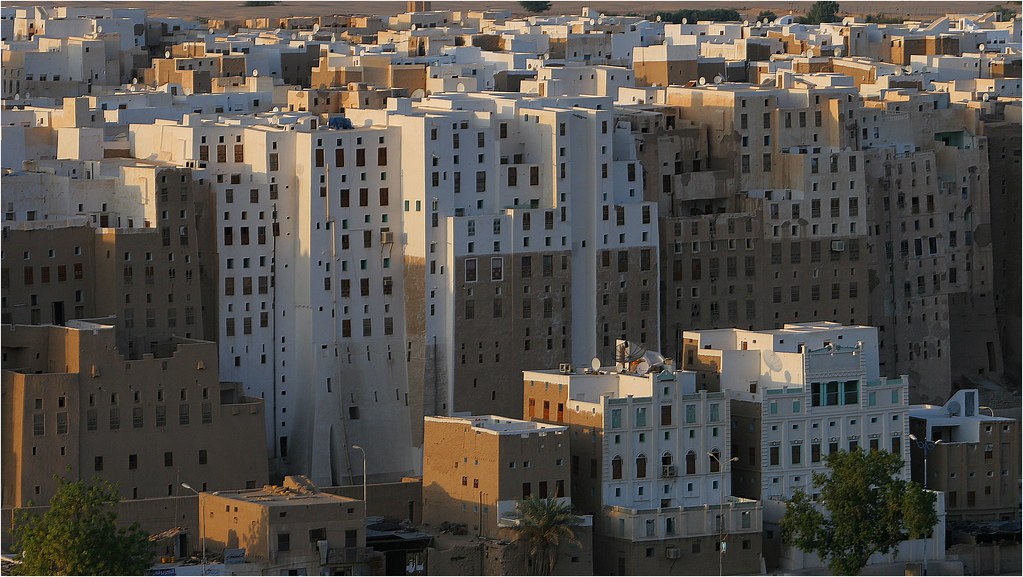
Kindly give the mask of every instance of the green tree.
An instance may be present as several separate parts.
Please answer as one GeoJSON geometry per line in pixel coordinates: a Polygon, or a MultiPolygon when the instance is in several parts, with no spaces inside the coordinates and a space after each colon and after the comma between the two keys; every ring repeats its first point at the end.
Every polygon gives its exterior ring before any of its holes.
{"type": "Polygon", "coordinates": [[[798,19],[799,22],[805,24],[815,24],[835,22],[839,9],[839,3],[829,0],[819,0],[812,5],[805,17],[798,19]]]}
{"type": "Polygon", "coordinates": [[[527,545],[530,564],[529,570],[531,575],[550,575],[556,564],[561,542],[578,543],[573,528],[581,520],[571,512],[571,505],[562,504],[555,498],[546,499],[533,497],[519,502],[517,507],[522,524],[517,528],[518,539],[527,545]]]}
{"type": "Polygon", "coordinates": [[[547,11],[551,8],[552,2],[548,1],[520,1],[519,4],[522,8],[532,13],[539,13],[547,11]]]}
{"type": "Polygon", "coordinates": [[[1017,11],[1013,8],[1001,5],[996,5],[988,8],[987,12],[996,12],[999,16],[999,21],[1004,22],[1010,21],[1016,17],[1017,11]]]}
{"type": "Polygon", "coordinates": [[[150,567],[153,557],[148,537],[139,527],[137,523],[127,528],[117,528],[115,506],[120,499],[116,487],[107,481],[95,479],[90,483],[82,481],[71,482],[58,477],[58,490],[50,502],[49,509],[41,515],[21,510],[16,511],[13,530],[14,550],[20,552],[21,564],[14,566],[15,574],[30,575],[141,575],[150,567]]]}
{"type": "Polygon", "coordinates": [[[805,492],[799,491],[788,502],[782,522],[783,541],[807,552],[815,552],[827,563],[832,574],[858,575],[873,553],[889,553],[905,538],[917,538],[928,535],[937,522],[934,494],[923,490],[919,485],[899,478],[904,461],[897,455],[884,451],[865,452],[858,449],[851,452],[839,452],[828,455],[825,461],[831,474],[813,473],[813,485],[820,490],[818,507],[805,492]]]}
{"type": "Polygon", "coordinates": [[[766,18],[770,22],[772,22],[778,18],[775,13],[769,10],[765,10],[759,12],[755,20],[762,22],[766,18]]]}
{"type": "Polygon", "coordinates": [[[867,15],[865,20],[867,23],[890,24],[901,24],[903,20],[897,17],[891,17],[882,12],[882,13],[867,15]]]}

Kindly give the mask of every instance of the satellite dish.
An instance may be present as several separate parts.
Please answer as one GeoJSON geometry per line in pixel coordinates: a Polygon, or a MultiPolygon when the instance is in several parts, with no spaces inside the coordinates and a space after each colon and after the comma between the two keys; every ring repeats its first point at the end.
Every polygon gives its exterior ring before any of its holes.
{"type": "Polygon", "coordinates": [[[331,42],[335,42],[337,41],[337,37],[336,33],[332,33],[331,38],[331,42]]]}
{"type": "Polygon", "coordinates": [[[97,26],[96,30],[98,34],[102,34],[104,30],[102,26],[97,26]]]}
{"type": "Polygon", "coordinates": [[[698,83],[699,81],[699,85],[703,86],[706,85],[706,81],[705,77],[700,77],[698,83]]]}
{"type": "Polygon", "coordinates": [[[24,95],[26,99],[32,98],[30,92],[26,91],[25,95],[24,95]]]}
{"type": "Polygon", "coordinates": [[[213,28],[209,28],[209,34],[211,35],[215,35],[215,29],[213,28]]]}
{"type": "Polygon", "coordinates": [[[713,80],[715,84],[721,84],[723,81],[723,79],[721,75],[716,75],[713,80]]]}
{"type": "Polygon", "coordinates": [[[783,362],[776,352],[772,351],[765,351],[763,358],[765,364],[771,371],[780,371],[783,367],[783,362]]]}
{"type": "Polygon", "coordinates": [[[640,361],[636,368],[637,374],[646,374],[650,370],[651,366],[649,362],[645,361],[640,361]]]}
{"type": "Polygon", "coordinates": [[[684,25],[688,24],[688,20],[687,18],[683,18],[682,20],[682,24],[684,25]]]}
{"type": "Polygon", "coordinates": [[[319,24],[314,24],[313,28],[312,29],[312,33],[315,34],[319,32],[320,31],[320,27],[319,24]]]}
{"type": "Polygon", "coordinates": [[[139,80],[138,79],[137,77],[133,77],[132,81],[132,85],[137,85],[139,80]]]}
{"type": "Polygon", "coordinates": [[[985,44],[980,44],[978,47],[978,48],[980,51],[984,51],[986,47],[985,44]]]}
{"type": "Polygon", "coordinates": [[[20,101],[21,97],[20,93],[16,93],[14,96],[14,100],[18,101],[19,99],[20,101]]]}
{"type": "Polygon", "coordinates": [[[410,30],[414,31],[418,29],[418,26],[415,24],[413,24],[410,26],[410,30]]]}
{"type": "Polygon", "coordinates": [[[601,366],[601,362],[599,358],[600,357],[594,357],[591,361],[590,365],[591,369],[595,371],[599,370],[601,366]]]}
{"type": "Polygon", "coordinates": [[[280,108],[275,106],[274,108],[273,106],[272,112],[276,113],[280,112],[280,108]]]}
{"type": "Polygon", "coordinates": [[[662,16],[658,15],[656,18],[656,22],[662,22],[662,16]]]}
{"type": "Polygon", "coordinates": [[[835,57],[841,57],[843,54],[843,50],[840,48],[836,48],[834,52],[835,57]]]}
{"type": "Polygon", "coordinates": [[[280,34],[282,30],[278,27],[279,28],[275,28],[273,32],[274,35],[278,35],[280,34]]]}
{"type": "Polygon", "coordinates": [[[744,20],[743,22],[743,26],[746,27],[750,26],[749,25],[749,21],[748,20],[744,20]]]}
{"type": "Polygon", "coordinates": [[[896,68],[894,72],[895,75],[897,76],[901,76],[903,73],[903,69],[901,68],[896,68]]]}
{"type": "Polygon", "coordinates": [[[769,18],[765,17],[762,22],[764,25],[768,25],[770,22],[769,18]]]}
{"type": "Polygon", "coordinates": [[[807,52],[805,51],[803,51],[800,55],[801,57],[805,57],[807,56],[807,52]]]}
{"type": "Polygon", "coordinates": [[[257,77],[259,76],[259,72],[258,69],[253,69],[252,74],[253,77],[257,77]]]}
{"type": "Polygon", "coordinates": [[[988,93],[984,93],[982,97],[982,100],[985,102],[989,102],[990,98],[990,94],[988,93]]]}
{"type": "Polygon", "coordinates": [[[810,49],[806,51],[806,56],[809,58],[813,58],[814,56],[814,51],[811,49],[810,49]]]}
{"type": "Polygon", "coordinates": [[[165,51],[164,55],[165,59],[169,59],[171,56],[171,52],[169,51],[165,51]]]}

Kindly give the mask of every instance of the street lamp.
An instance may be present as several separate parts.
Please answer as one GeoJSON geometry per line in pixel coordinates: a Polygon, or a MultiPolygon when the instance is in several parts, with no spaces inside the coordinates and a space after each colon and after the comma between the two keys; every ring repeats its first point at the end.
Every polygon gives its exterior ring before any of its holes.
{"type": "Polygon", "coordinates": [[[206,543],[205,544],[206,532],[205,517],[203,514],[203,506],[200,493],[187,483],[181,483],[181,486],[191,491],[197,495],[199,503],[198,505],[202,526],[201,544],[202,548],[202,574],[203,576],[207,575],[207,566],[206,543]]]}
{"type": "Polygon", "coordinates": [[[928,466],[927,468],[928,453],[934,449],[938,445],[942,444],[942,440],[933,441],[920,439],[914,434],[910,434],[909,437],[911,441],[915,443],[917,447],[923,450],[924,478],[923,488],[928,489],[928,466]]]}
{"type": "MultiPolygon", "coordinates": [[[[724,486],[723,482],[724,474],[724,468],[717,453],[712,452],[708,452],[707,455],[718,463],[719,469],[719,546],[719,577],[723,574],[723,556],[726,548],[725,539],[725,513],[723,512],[724,498],[724,486]]],[[[727,462],[737,462],[739,457],[733,457],[727,462]]]]}
{"type": "MultiPolygon", "coordinates": [[[[931,441],[924,439],[919,439],[916,435],[911,433],[909,436],[911,441],[919,448],[923,450],[924,478],[923,488],[926,490],[928,487],[928,468],[927,464],[929,452],[942,443],[942,440],[931,441]]],[[[927,576],[927,553],[926,553],[928,537],[924,537],[924,548],[923,571],[927,576]]]]}
{"type": "Polygon", "coordinates": [[[364,449],[359,445],[352,445],[351,447],[358,450],[362,452],[363,458],[363,494],[364,508],[365,506],[367,517],[368,515],[367,483],[367,464],[366,453],[364,449]]]}

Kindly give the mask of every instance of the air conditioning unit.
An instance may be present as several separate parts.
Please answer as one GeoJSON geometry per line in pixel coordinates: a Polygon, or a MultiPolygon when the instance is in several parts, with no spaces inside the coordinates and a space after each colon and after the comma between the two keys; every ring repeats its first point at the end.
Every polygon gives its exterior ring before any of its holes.
{"type": "Polygon", "coordinates": [[[394,243],[394,233],[390,231],[381,231],[381,235],[380,239],[381,243],[394,243]]]}
{"type": "Polygon", "coordinates": [[[676,547],[667,547],[665,550],[665,554],[667,559],[680,559],[681,555],[680,549],[676,547]]]}
{"type": "Polygon", "coordinates": [[[559,363],[559,374],[571,374],[574,369],[570,363],[559,363]]]}
{"type": "Polygon", "coordinates": [[[662,477],[667,478],[672,478],[677,476],[677,465],[662,465],[662,477]]]}
{"type": "Polygon", "coordinates": [[[831,252],[841,252],[845,251],[845,240],[833,240],[831,243],[831,252]]]}

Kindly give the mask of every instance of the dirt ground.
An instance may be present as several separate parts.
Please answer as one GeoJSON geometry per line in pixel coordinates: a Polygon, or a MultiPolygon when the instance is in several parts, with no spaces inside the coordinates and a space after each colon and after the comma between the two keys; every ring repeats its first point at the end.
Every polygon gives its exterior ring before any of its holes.
{"type": "MultiPolygon", "coordinates": [[[[285,1],[273,6],[248,7],[241,1],[186,1],[173,2],[161,1],[132,1],[101,4],[128,7],[141,7],[158,16],[196,17],[235,20],[258,17],[274,17],[341,14],[363,14],[392,15],[405,11],[406,3],[402,1],[285,1]]],[[[741,1],[725,2],[644,2],[604,1],[598,2],[556,1],[548,14],[579,14],[582,7],[589,6],[607,14],[622,14],[632,12],[672,11],[682,9],[734,8],[751,20],[762,10],[769,10],[779,15],[805,13],[813,3],[808,1],[766,2],[741,1]]],[[[949,1],[910,1],[900,2],[878,1],[840,1],[840,13],[854,15],[882,13],[891,16],[912,19],[931,19],[949,13],[971,13],[997,3],[997,0],[983,2],[949,1]]],[[[486,8],[500,10],[508,10],[517,15],[527,14],[516,1],[448,1],[432,1],[433,10],[458,10],[486,8]]],[[[92,2],[71,1],[55,3],[61,5],[77,6],[98,3],[92,2]]],[[[42,2],[3,2],[9,6],[42,4],[42,2]]]]}

